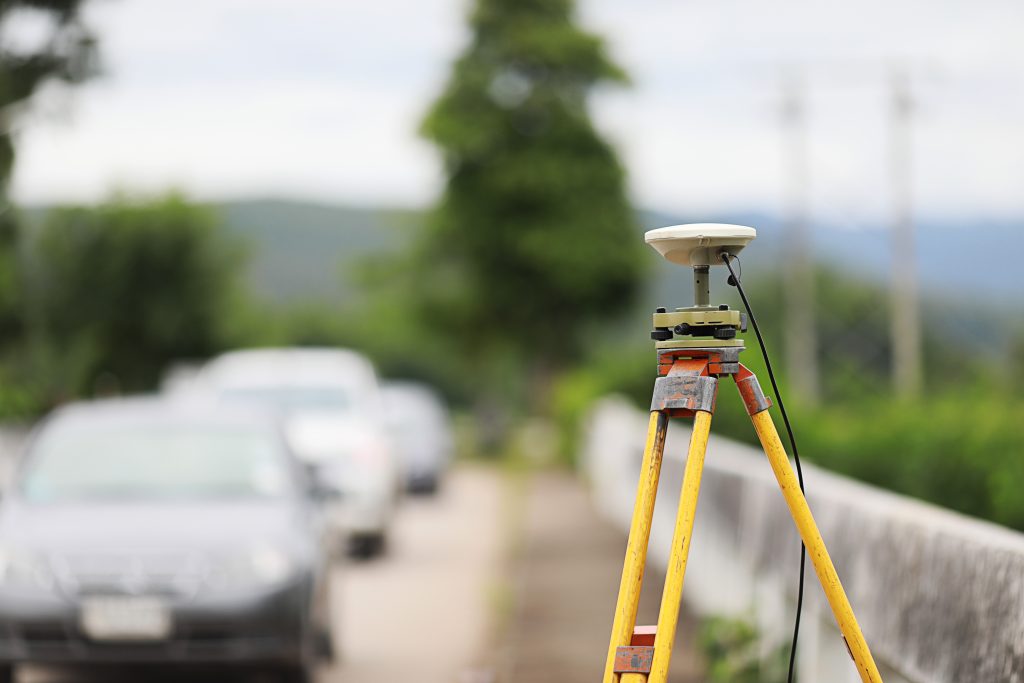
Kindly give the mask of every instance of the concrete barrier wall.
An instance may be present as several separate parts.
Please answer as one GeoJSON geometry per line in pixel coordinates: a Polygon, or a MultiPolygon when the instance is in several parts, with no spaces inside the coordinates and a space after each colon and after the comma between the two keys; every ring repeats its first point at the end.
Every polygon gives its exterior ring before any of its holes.
{"type": "MultiPolygon", "coordinates": [[[[804,465],[809,502],[859,620],[887,683],[983,683],[1024,682],[1024,535],[804,465]]],[[[790,639],[797,583],[799,540],[767,461],[761,451],[726,439],[711,437],[685,584],[684,601],[699,614],[749,615],[766,635],[765,649],[790,639]]],[[[624,530],[628,529],[649,416],[621,400],[609,398],[597,405],[588,422],[582,462],[598,509],[624,530]]],[[[860,680],[842,642],[810,563],[798,663],[803,683],[852,683],[860,680]]],[[[663,565],[667,560],[689,434],[689,421],[676,420],[670,426],[648,561],[663,565]]]]}

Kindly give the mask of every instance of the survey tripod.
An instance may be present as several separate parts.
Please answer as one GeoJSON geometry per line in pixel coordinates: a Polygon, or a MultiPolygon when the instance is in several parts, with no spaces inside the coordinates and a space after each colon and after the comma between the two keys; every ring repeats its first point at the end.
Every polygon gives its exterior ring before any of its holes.
{"type": "Polygon", "coordinates": [[[710,428],[720,379],[733,379],[746,408],[860,676],[865,683],[881,683],[882,680],[769,413],[772,403],[764,394],[755,375],[738,361],[744,346],[737,332],[746,330],[746,318],[741,312],[710,304],[709,267],[732,257],[757,235],[751,227],[708,224],[661,228],[647,233],[645,240],[671,262],[693,267],[695,306],[669,312],[660,307],[654,314],[652,338],[657,342],[657,370],[648,431],[603,679],[604,683],[666,683],[677,628],[683,585],[710,428]],[[656,628],[635,625],[669,418],[693,418],[693,425],[659,614],[656,628]]]}

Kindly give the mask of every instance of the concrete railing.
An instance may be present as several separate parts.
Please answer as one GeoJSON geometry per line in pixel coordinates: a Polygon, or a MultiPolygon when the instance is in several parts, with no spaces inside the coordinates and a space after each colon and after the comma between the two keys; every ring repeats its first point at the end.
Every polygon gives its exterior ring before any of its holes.
{"type": "MultiPolygon", "coordinates": [[[[808,499],[886,683],[981,683],[1024,682],[1024,535],[805,465],[808,499]]],[[[799,559],[799,540],[767,461],[761,451],[726,439],[711,437],[684,589],[684,600],[697,614],[747,615],[756,621],[769,646],[790,639],[799,559]]],[[[625,531],[630,521],[648,419],[647,414],[616,398],[601,401],[589,418],[583,461],[598,509],[625,531]]],[[[806,683],[854,683],[860,679],[845,649],[813,570],[808,562],[806,598],[798,661],[800,680],[806,683]]],[[[689,434],[688,421],[676,420],[670,427],[648,560],[662,566],[667,560],[689,434]]]]}

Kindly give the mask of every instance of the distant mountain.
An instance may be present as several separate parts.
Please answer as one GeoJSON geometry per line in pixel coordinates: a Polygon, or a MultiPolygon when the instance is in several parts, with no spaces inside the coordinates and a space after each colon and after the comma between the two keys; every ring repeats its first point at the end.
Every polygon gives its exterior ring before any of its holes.
{"type": "MultiPolygon", "coordinates": [[[[286,304],[300,301],[337,302],[351,294],[353,266],[364,257],[403,247],[422,218],[422,212],[373,207],[363,208],[289,200],[265,199],[228,201],[211,204],[222,216],[225,229],[248,248],[251,291],[264,301],[286,304]]],[[[1015,264],[1024,250],[1024,220],[1003,222],[981,221],[974,224],[926,222],[918,226],[918,270],[923,295],[937,308],[945,300],[960,306],[981,304],[1024,320],[1024,269],[1015,264]]],[[[888,281],[890,265],[890,244],[886,229],[851,230],[831,225],[815,225],[813,232],[815,251],[819,259],[856,275],[888,281]]],[[[758,229],[758,240],[744,253],[743,264],[750,274],[780,267],[786,239],[778,218],[769,213],[750,211],[718,216],[682,216],[644,210],[638,214],[641,230],[684,222],[726,222],[752,225],[758,229]]],[[[670,266],[651,253],[650,257],[655,273],[645,299],[669,305],[689,297],[690,275],[686,270],[670,266]]],[[[37,207],[26,212],[38,221],[46,208],[37,207]]]]}
{"type": "Polygon", "coordinates": [[[260,298],[277,303],[311,301],[327,302],[344,298],[350,292],[352,267],[363,257],[393,249],[408,240],[409,228],[417,223],[418,213],[401,210],[358,208],[293,201],[268,199],[231,201],[213,205],[222,217],[225,229],[247,247],[249,261],[249,276],[252,292],[260,298]]]}
{"type": "MultiPolygon", "coordinates": [[[[354,207],[270,199],[226,202],[215,205],[223,217],[225,228],[250,247],[250,278],[255,294],[273,301],[286,302],[307,298],[322,300],[345,295],[349,287],[345,277],[354,262],[367,255],[401,247],[421,218],[417,211],[354,207]]],[[[1014,266],[1016,257],[1024,253],[1024,220],[1017,222],[980,222],[975,225],[926,223],[918,226],[918,269],[923,291],[933,298],[949,297],[961,302],[981,301],[1024,309],[1024,269],[1014,266]]],[[[848,272],[887,281],[890,268],[890,242],[886,229],[852,230],[820,224],[813,229],[815,251],[820,259],[848,272]]],[[[778,219],[770,214],[751,212],[709,217],[684,217],[645,210],[639,214],[642,230],[690,221],[741,223],[759,228],[758,241],[745,254],[743,262],[753,272],[778,267],[785,248],[785,236],[778,219]]],[[[666,267],[654,289],[673,290],[672,281],[689,282],[687,271],[666,267]]]]}

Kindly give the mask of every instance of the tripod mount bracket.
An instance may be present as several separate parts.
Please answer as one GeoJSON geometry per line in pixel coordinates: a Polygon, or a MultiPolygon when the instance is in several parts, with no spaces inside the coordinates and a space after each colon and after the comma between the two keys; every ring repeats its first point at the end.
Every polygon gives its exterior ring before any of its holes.
{"type": "Polygon", "coordinates": [[[714,412],[718,381],[716,377],[704,375],[670,375],[656,378],[652,399],[651,411],[697,411],[714,412]]]}
{"type": "MultiPolygon", "coordinates": [[[[739,356],[744,349],[742,344],[727,346],[713,346],[705,343],[703,346],[687,346],[683,347],[658,349],[658,377],[663,378],[671,375],[677,367],[677,362],[691,360],[703,361],[704,365],[695,367],[700,367],[700,375],[706,374],[715,377],[720,377],[726,375],[734,375],[740,372],[741,367],[739,356]]],[[[694,344],[696,340],[686,342],[694,344]]]]}

